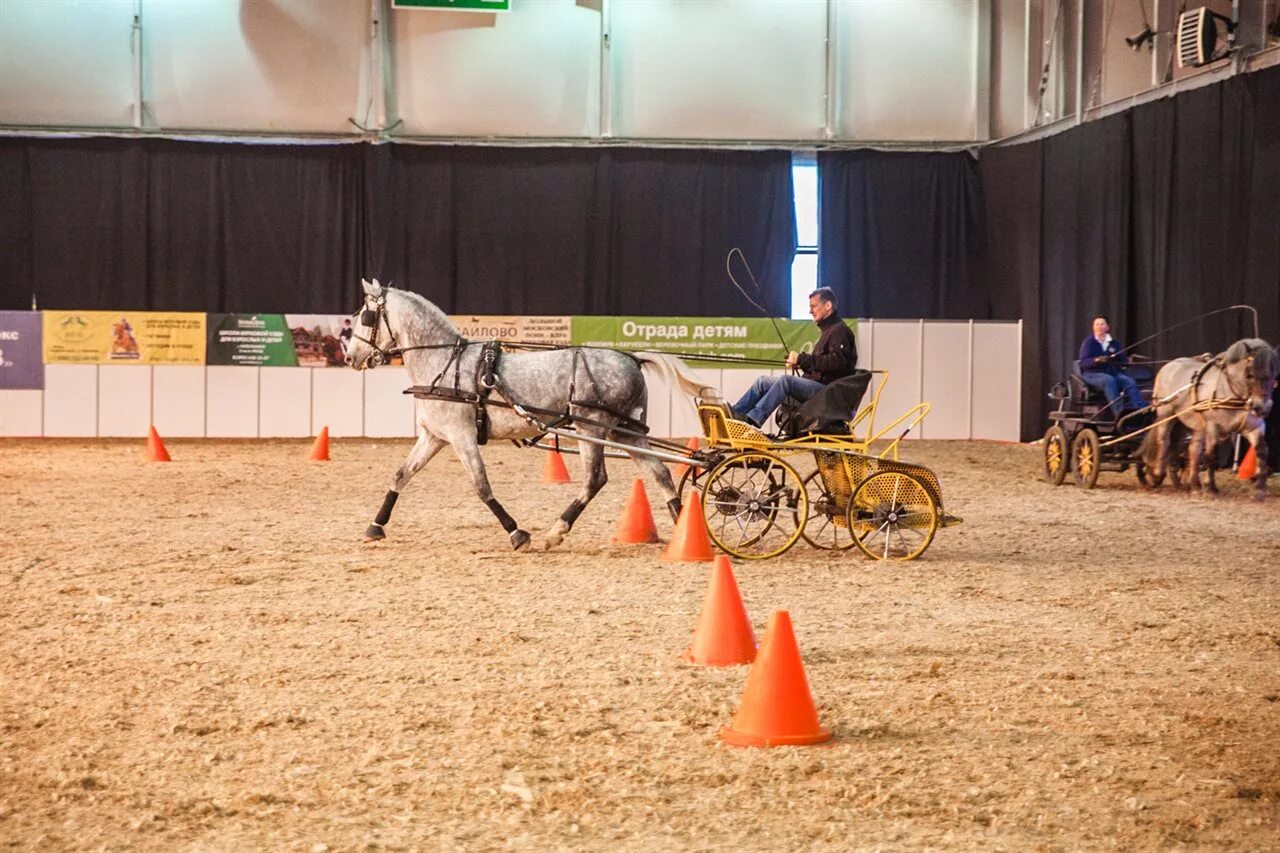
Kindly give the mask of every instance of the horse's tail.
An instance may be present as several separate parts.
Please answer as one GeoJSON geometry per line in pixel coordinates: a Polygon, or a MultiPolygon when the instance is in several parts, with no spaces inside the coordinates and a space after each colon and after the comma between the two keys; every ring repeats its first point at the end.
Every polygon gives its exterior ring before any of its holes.
{"type": "Polygon", "coordinates": [[[670,354],[650,352],[631,353],[643,366],[650,365],[673,386],[681,390],[686,397],[694,397],[708,401],[718,401],[722,399],[718,388],[707,384],[699,377],[679,358],[670,354]]]}

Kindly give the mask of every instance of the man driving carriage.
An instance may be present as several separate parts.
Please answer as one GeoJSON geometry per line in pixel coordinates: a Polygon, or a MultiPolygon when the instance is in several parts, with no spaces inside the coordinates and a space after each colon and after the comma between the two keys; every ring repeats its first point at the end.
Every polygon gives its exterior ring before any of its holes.
{"type": "Polygon", "coordinates": [[[1129,358],[1120,342],[1111,336],[1108,318],[1104,315],[1096,315],[1092,322],[1092,334],[1086,337],[1080,346],[1079,361],[1081,377],[1086,384],[1102,393],[1105,397],[1110,414],[1117,419],[1126,411],[1136,411],[1146,407],[1137,382],[1123,370],[1129,364],[1129,358]]]}
{"type": "Polygon", "coordinates": [[[759,428],[788,397],[802,403],[810,399],[830,383],[853,373],[857,362],[856,342],[853,334],[836,311],[834,292],[828,287],[820,287],[809,295],[810,314],[822,333],[812,353],[790,352],[785,363],[788,371],[798,367],[803,375],[796,376],[789,372],[781,376],[761,376],[732,407],[735,417],[759,428]]]}

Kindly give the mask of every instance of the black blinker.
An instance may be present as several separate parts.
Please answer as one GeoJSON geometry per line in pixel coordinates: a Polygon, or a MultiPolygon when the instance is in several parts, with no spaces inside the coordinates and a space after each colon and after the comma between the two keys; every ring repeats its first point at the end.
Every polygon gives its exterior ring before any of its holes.
{"type": "Polygon", "coordinates": [[[361,310],[360,321],[363,326],[370,327],[376,327],[378,319],[377,312],[371,309],[367,309],[361,310]]]}

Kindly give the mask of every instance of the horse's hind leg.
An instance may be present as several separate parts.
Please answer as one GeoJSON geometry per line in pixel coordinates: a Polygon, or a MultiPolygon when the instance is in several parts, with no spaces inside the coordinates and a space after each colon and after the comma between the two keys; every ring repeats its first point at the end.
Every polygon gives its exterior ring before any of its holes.
{"type": "Polygon", "coordinates": [[[384,525],[388,523],[399,494],[417,472],[423,468],[446,443],[444,440],[431,435],[424,430],[419,433],[418,439],[405,461],[396,472],[391,488],[386,495],[383,504],[374,520],[365,531],[365,539],[371,541],[385,539],[384,525]]]}
{"type": "Polygon", "coordinates": [[[1209,493],[1213,495],[1219,494],[1219,490],[1216,484],[1215,477],[1217,466],[1217,454],[1220,432],[1216,424],[1210,422],[1206,428],[1206,433],[1204,441],[1204,449],[1207,462],[1207,488],[1209,493]]]}
{"type": "Polygon", "coordinates": [[[659,486],[666,500],[666,504],[673,521],[678,519],[682,507],[672,476],[665,463],[658,459],[644,453],[649,447],[648,441],[643,438],[620,435],[613,438],[617,441],[635,446],[637,451],[628,451],[629,455],[641,471],[649,473],[659,486]]]}
{"type": "Polygon", "coordinates": [[[583,478],[583,489],[566,508],[560,517],[546,533],[545,544],[548,549],[560,544],[587,505],[607,482],[607,475],[604,463],[603,446],[579,440],[578,447],[582,462],[583,478]]]}
{"type": "Polygon", "coordinates": [[[473,433],[466,436],[471,440],[460,440],[452,442],[454,449],[463,465],[472,477],[474,487],[478,496],[490,509],[508,534],[513,547],[517,552],[527,548],[531,538],[529,533],[519,528],[517,524],[493,495],[482,458],[473,433]]]}
{"type": "Polygon", "coordinates": [[[1250,440],[1255,455],[1256,465],[1256,473],[1254,479],[1255,491],[1253,497],[1257,500],[1264,500],[1267,496],[1267,480],[1270,474],[1269,463],[1269,450],[1265,435],[1265,427],[1248,433],[1246,437],[1250,440]]]}

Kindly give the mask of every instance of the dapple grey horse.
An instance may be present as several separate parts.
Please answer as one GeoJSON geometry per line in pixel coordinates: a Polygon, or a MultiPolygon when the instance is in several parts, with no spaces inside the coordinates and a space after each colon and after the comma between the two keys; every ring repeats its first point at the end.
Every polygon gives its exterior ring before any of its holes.
{"type": "MultiPolygon", "coordinates": [[[[642,471],[647,471],[661,488],[674,519],[681,507],[670,473],[661,461],[643,453],[650,445],[641,434],[612,431],[626,420],[643,425],[647,412],[647,388],[640,364],[652,364],[672,378],[687,393],[707,397],[718,396],[675,358],[659,354],[628,354],[600,348],[566,348],[522,353],[503,353],[497,360],[486,413],[488,438],[518,440],[537,436],[543,431],[511,408],[492,404],[506,402],[543,410],[537,419],[548,423],[559,412],[596,422],[577,421],[574,430],[588,437],[605,438],[628,446],[627,452],[642,471]]],[[[414,386],[434,386],[469,398],[482,392],[484,349],[480,342],[468,342],[438,307],[416,293],[382,286],[376,281],[362,281],[366,302],[356,316],[354,336],[347,349],[345,363],[358,370],[375,368],[400,353],[414,386]]],[[[525,550],[531,539],[493,496],[479,447],[477,409],[474,403],[420,397],[414,401],[418,440],[395,474],[381,509],[364,534],[368,540],[383,539],[394,503],[409,481],[447,444],[452,446],[471,478],[477,494],[503,525],[515,550],[525,550]]],[[[558,546],[589,502],[607,482],[602,445],[580,441],[583,487],[545,536],[546,547],[558,546]]]]}
{"type": "Polygon", "coordinates": [[[1214,450],[1222,438],[1239,433],[1248,439],[1256,454],[1255,498],[1266,497],[1266,482],[1269,472],[1264,420],[1270,411],[1280,365],[1280,355],[1261,339],[1247,338],[1238,341],[1214,359],[1179,358],[1167,363],[1157,374],[1152,396],[1158,425],[1148,432],[1140,451],[1154,483],[1162,480],[1172,452],[1172,437],[1177,422],[1192,434],[1187,453],[1188,486],[1195,491],[1200,488],[1199,473],[1202,456],[1208,457],[1208,490],[1216,494],[1214,450]]]}

